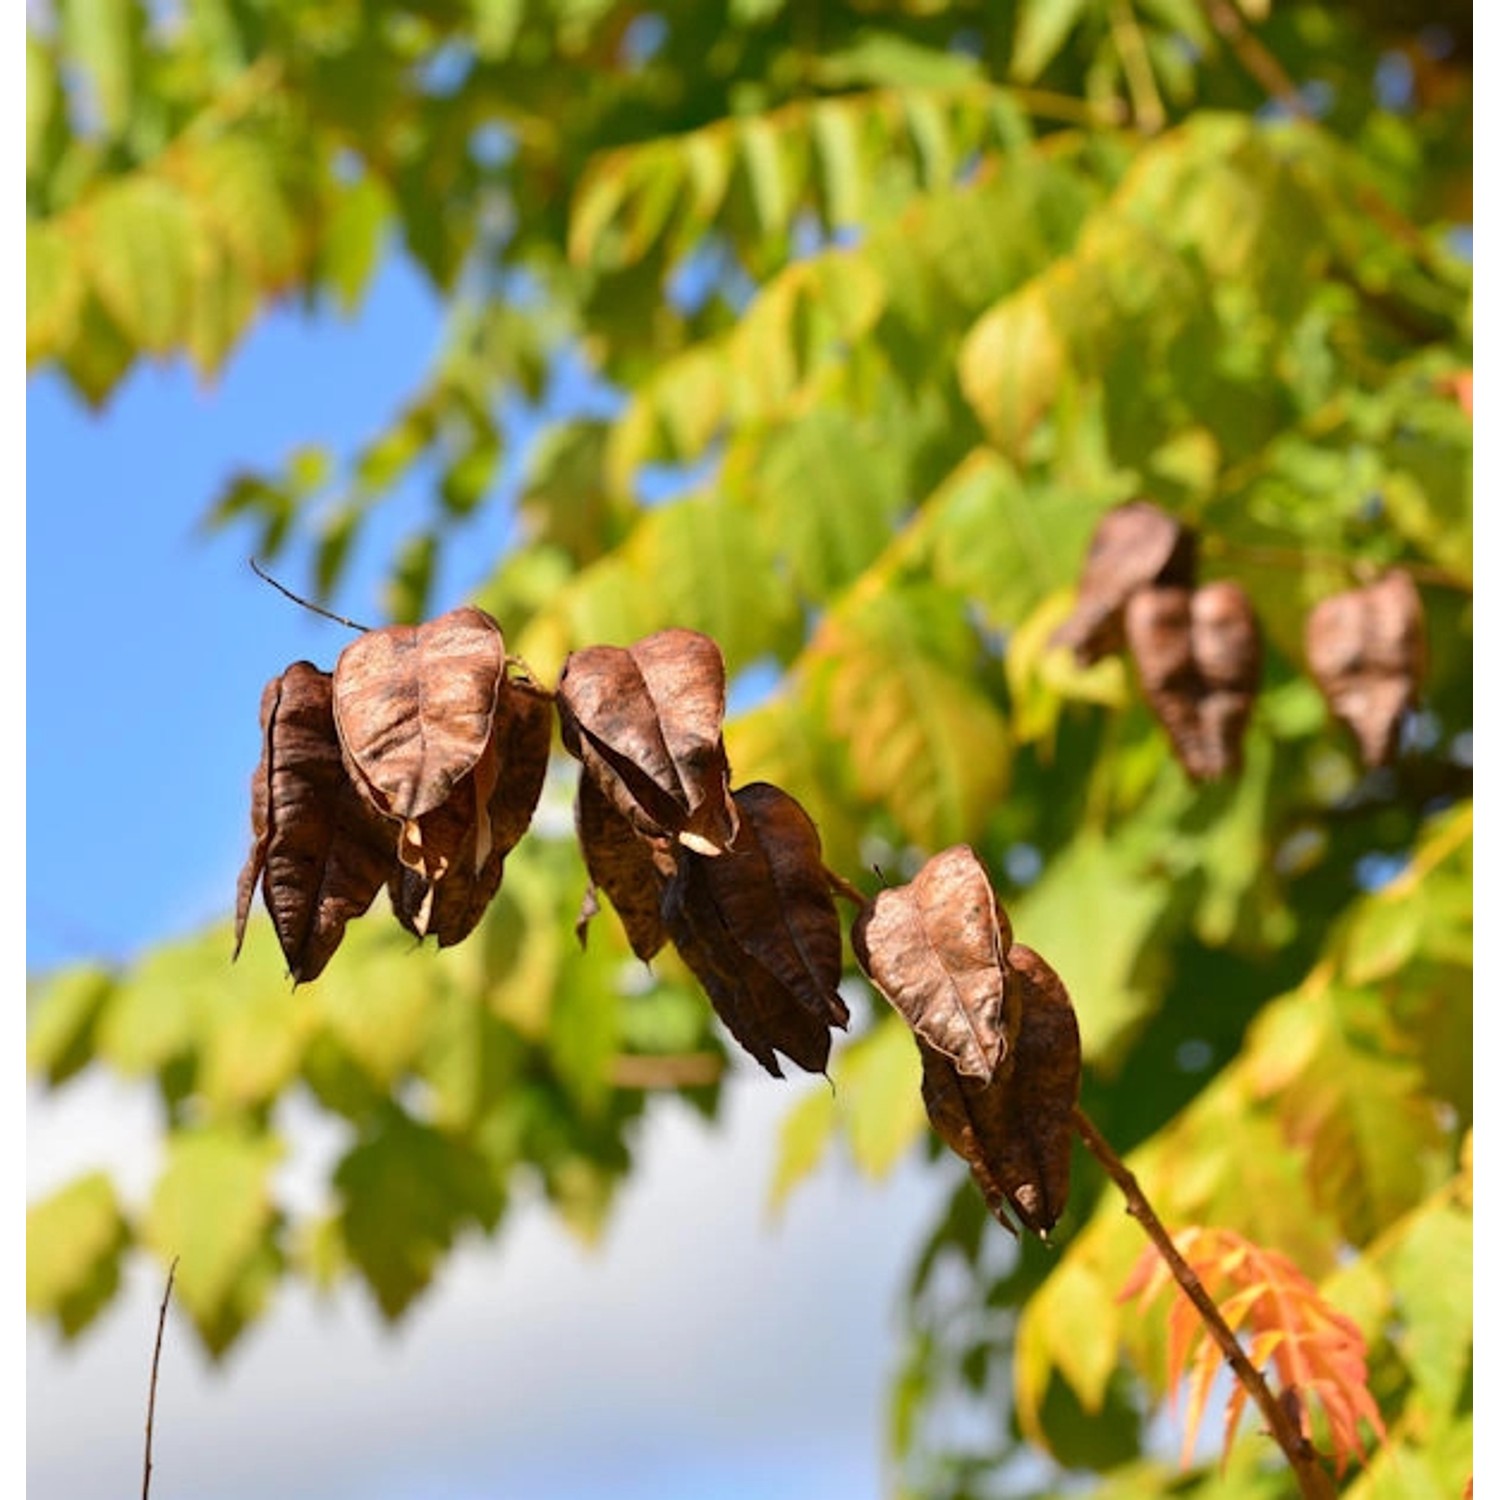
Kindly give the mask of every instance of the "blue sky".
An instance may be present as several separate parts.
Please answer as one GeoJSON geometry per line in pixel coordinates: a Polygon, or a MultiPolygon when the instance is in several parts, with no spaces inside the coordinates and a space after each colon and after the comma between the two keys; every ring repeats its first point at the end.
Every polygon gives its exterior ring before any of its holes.
{"type": "MultiPolygon", "coordinates": [[[[779,1226],[765,1218],[777,1121],[811,1079],[778,1085],[747,1063],[727,1093],[727,1120],[713,1128],[670,1108],[654,1121],[603,1252],[588,1256],[540,1209],[516,1214],[499,1241],[457,1254],[440,1286],[393,1335],[354,1289],[324,1304],[290,1287],[221,1370],[209,1370],[186,1333],[171,1328],[164,1351],[153,1494],[296,1500],[538,1500],[811,1497],[876,1495],[897,1291],[913,1245],[950,1180],[913,1168],[876,1187],[838,1163],[797,1195],[779,1226]]],[[[227,475],[242,465],[276,466],[293,446],[319,440],[342,454],[374,433],[424,370],[438,335],[439,307],[411,271],[390,260],[353,321],[282,311],[267,317],[209,389],[182,365],[137,368],[101,415],[87,412],[52,374],[26,387],[27,970],[93,957],[121,959],[228,913],[248,837],[248,778],[259,753],[257,707],[263,682],[300,656],[330,667],[348,633],[290,605],[248,571],[246,534],[203,535],[199,521],[227,475]]],[[[102,1325],[67,1349],[40,1328],[28,1331],[27,1464],[31,1500],[103,1500],[135,1482],[160,1272],[141,1260],[102,1325]]],[[[146,1092],[101,1076],[27,1103],[27,1193],[37,1195],[87,1167],[107,1165],[129,1193],[144,1191],[154,1173],[155,1106],[146,1092]]],[[[326,1121],[293,1107],[286,1191],[313,1194],[337,1145],[326,1121]]],[[[380,621],[378,541],[335,603],[352,617],[380,621]]],[[[392,505],[386,537],[427,501],[415,486],[392,505]]],[[[452,579],[433,607],[449,608],[469,580],[452,579]]]]}

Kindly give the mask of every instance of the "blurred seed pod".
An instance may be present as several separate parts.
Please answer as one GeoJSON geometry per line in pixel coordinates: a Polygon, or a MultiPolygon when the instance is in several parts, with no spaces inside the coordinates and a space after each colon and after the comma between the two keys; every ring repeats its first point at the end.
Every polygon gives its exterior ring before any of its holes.
{"type": "Polygon", "coordinates": [[[1136,499],[1111,509],[1098,521],[1079,581],[1077,601],[1071,614],[1052,636],[1053,643],[1071,648],[1078,663],[1085,667],[1124,649],[1124,612],[1129,599],[1140,590],[1155,586],[1193,586],[1196,573],[1196,535],[1150,501],[1136,499]]]}
{"type": "Polygon", "coordinates": [[[1194,780],[1213,780],[1240,772],[1243,740],[1260,682],[1262,661],[1259,631],[1249,599],[1238,585],[1226,579],[1194,589],[1158,586],[1133,595],[1125,613],[1127,642],[1150,705],[1167,732],[1177,759],[1194,780]]]}
{"type": "Polygon", "coordinates": [[[1372,585],[1325,598],[1309,613],[1305,628],[1305,649],[1309,668],[1332,712],[1354,732],[1365,767],[1387,764],[1394,757],[1403,716],[1415,705],[1426,668],[1425,616],[1420,595],[1408,572],[1394,570],[1372,585]]]}

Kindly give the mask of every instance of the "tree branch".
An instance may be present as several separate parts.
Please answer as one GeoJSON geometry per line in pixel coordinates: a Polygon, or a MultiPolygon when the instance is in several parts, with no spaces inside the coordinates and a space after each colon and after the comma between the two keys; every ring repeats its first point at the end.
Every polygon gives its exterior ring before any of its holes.
{"type": "Polygon", "coordinates": [[[1072,1119],[1081,1139],[1123,1193],[1128,1213],[1140,1223],[1185,1295],[1194,1306],[1236,1377],[1261,1410],[1271,1435],[1284,1452],[1306,1500],[1332,1500],[1337,1491],[1295,1418],[1272,1392],[1263,1374],[1253,1365],[1194,1270],[1182,1256],[1134,1177],[1080,1107],[1075,1106],[1072,1119]]]}
{"type": "Polygon", "coordinates": [[[146,1420],[142,1500],[149,1500],[150,1481],[152,1469],[152,1446],[154,1426],[154,1411],[162,1346],[167,1313],[178,1261],[175,1255],[169,1266],[169,1272],[160,1309],[151,1369],[146,1420]]]}

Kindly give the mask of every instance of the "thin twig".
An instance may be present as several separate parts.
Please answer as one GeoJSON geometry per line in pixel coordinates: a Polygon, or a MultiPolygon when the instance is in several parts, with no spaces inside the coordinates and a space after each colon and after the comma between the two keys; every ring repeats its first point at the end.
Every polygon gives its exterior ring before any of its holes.
{"type": "Polygon", "coordinates": [[[834,894],[840,896],[861,908],[868,904],[867,897],[842,876],[825,867],[823,872],[829,886],[834,894]]]}
{"type": "Polygon", "coordinates": [[[1150,59],[1139,23],[1127,0],[1117,0],[1111,9],[1110,23],[1131,101],[1135,121],[1140,130],[1148,136],[1158,134],[1166,123],[1166,109],[1156,83],[1150,59]]]}
{"type": "Polygon", "coordinates": [[[1471,583],[1440,567],[1413,561],[1401,560],[1384,564],[1338,554],[1254,545],[1213,536],[1201,539],[1200,548],[1205,555],[1280,568],[1320,567],[1344,573],[1360,584],[1371,582],[1383,573],[1397,569],[1407,572],[1415,582],[1471,595],[1473,591],[1471,583]]]}
{"type": "Polygon", "coordinates": [[[1273,1393],[1261,1372],[1254,1367],[1194,1270],[1183,1257],[1144,1194],[1138,1182],[1083,1111],[1075,1106],[1071,1120],[1083,1141],[1124,1195],[1129,1214],[1137,1219],[1201,1318],[1235,1375],[1265,1417],[1270,1434],[1284,1451],[1306,1500],[1332,1500],[1337,1491],[1312,1446],[1282,1402],[1273,1393]]]}
{"type": "Polygon", "coordinates": [[[169,1272],[160,1309],[151,1369],[145,1433],[145,1443],[142,1500],[149,1500],[149,1493],[152,1468],[152,1446],[154,1426],[154,1412],[160,1362],[166,1318],[177,1266],[178,1258],[174,1256],[169,1268],[169,1272]]]}
{"type": "Polygon", "coordinates": [[[1244,68],[1272,98],[1295,117],[1306,119],[1312,116],[1297,87],[1280,62],[1248,28],[1230,0],[1203,0],[1205,10],[1213,27],[1234,53],[1244,68]]]}
{"type": "Polygon", "coordinates": [[[250,566],[257,576],[269,584],[294,603],[333,622],[362,633],[368,633],[368,627],[346,617],[337,614],[296,594],[260,567],[255,558],[251,557],[248,561],[250,566]]]}
{"type": "Polygon", "coordinates": [[[609,1081],[614,1088],[624,1089],[653,1090],[709,1086],[719,1081],[725,1070],[724,1059],[718,1053],[695,1052],[672,1054],[617,1054],[609,1065],[609,1081]]]}

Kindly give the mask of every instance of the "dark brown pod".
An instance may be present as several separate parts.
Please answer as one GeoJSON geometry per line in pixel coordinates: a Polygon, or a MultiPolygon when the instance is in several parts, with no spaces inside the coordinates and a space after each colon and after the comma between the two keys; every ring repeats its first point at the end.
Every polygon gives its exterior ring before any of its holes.
{"type": "Polygon", "coordinates": [[[653,634],[628,648],[593,646],[568,655],[558,686],[557,701],[564,745],[584,766],[619,812],[646,838],[674,837],[701,854],[718,854],[734,841],[738,820],[729,792],[729,770],[722,739],[725,690],[724,664],[716,642],[698,632],[676,629],[653,634]]]}
{"type": "Polygon", "coordinates": [[[252,783],[253,847],[239,883],[236,917],[236,954],[242,939],[250,902],[257,880],[294,981],[315,979],[340,944],[347,921],[364,913],[395,864],[396,827],[369,809],[346,773],[334,722],[330,676],[308,662],[297,662],[267,687],[262,699],[263,750],[261,764],[252,783]]]}
{"type": "Polygon", "coordinates": [[[601,889],[609,898],[623,925],[632,950],[640,960],[648,963],[668,940],[660,908],[667,883],[677,867],[671,840],[647,838],[622,815],[585,770],[580,775],[574,810],[575,828],[590,880],[576,928],[581,943],[586,940],[588,923],[599,910],[595,892],[601,889]]]}
{"type": "Polygon", "coordinates": [[[529,827],[545,780],[551,744],[552,710],[548,696],[524,682],[507,682],[500,693],[491,739],[471,773],[456,784],[445,802],[422,820],[427,848],[446,851],[441,875],[432,881],[405,864],[390,877],[389,888],[393,909],[402,925],[419,937],[436,936],[440,947],[450,947],[470,934],[501,887],[505,858],[529,827]]]}
{"type": "Polygon", "coordinates": [[[1194,780],[1211,780],[1238,773],[1242,762],[1242,746],[1261,676],[1261,645],[1253,610],[1243,590],[1231,581],[1218,581],[1194,590],[1173,587],[1145,589],[1133,596],[1126,608],[1126,637],[1149,703],[1166,730],[1176,756],[1194,780]]]}
{"type": "Polygon", "coordinates": [[[733,849],[711,858],[683,848],[663,898],[662,915],[668,933],[735,1038],[775,1076],[782,1076],[775,1055],[778,1051],[808,1071],[825,1071],[831,1042],[830,1028],[847,1026],[848,1010],[838,991],[842,968],[840,929],[815,827],[795,799],[769,784],[757,783],[733,793],[741,831],[733,849]]]}
{"type": "Polygon", "coordinates": [[[925,1045],[948,1059],[960,1073],[987,1083],[1008,1059],[1020,1019],[1014,990],[1006,983],[1006,955],[1011,943],[1010,923],[978,858],[969,846],[956,846],[930,858],[910,884],[881,890],[859,915],[852,932],[852,944],[861,967],[880,992],[899,1011],[925,1045]]]}
{"type": "Polygon", "coordinates": [[[965,1160],[993,1215],[1009,1229],[1009,1215],[1045,1239],[1066,1207],[1071,1166],[1072,1120],[1081,1078],[1081,1045],[1071,1001],[1057,974],[1030,949],[1016,943],[1008,954],[1011,981],[1020,992],[1021,1024],[1010,1069],[987,1083],[960,1074],[949,1059],[918,1038],[923,1064],[922,1096],[933,1126],[948,1147],[965,1160]]]}
{"type": "Polygon", "coordinates": [[[1332,712],[1354,732],[1365,767],[1388,764],[1395,754],[1402,718],[1415,705],[1426,668],[1425,618],[1420,595],[1409,574],[1397,569],[1371,585],[1325,598],[1309,614],[1305,629],[1305,648],[1309,667],[1332,712]]]}
{"type": "Polygon", "coordinates": [[[1079,664],[1087,666],[1124,648],[1124,610],[1131,596],[1144,588],[1167,585],[1191,587],[1196,577],[1196,535],[1149,501],[1135,500],[1113,508],[1102,517],[1094,533],[1081,576],[1074,611],[1052,637],[1053,643],[1071,648],[1079,664]]]}
{"type": "Polygon", "coordinates": [[[365,633],[342,651],[334,670],[334,712],[349,774],[372,808],[400,824],[398,858],[427,880],[439,879],[457,853],[453,840],[456,821],[431,819],[467,776],[479,778],[477,809],[488,807],[487,767],[481,763],[492,740],[498,704],[504,684],[505,645],[497,623],[483,611],[466,605],[421,625],[388,627],[365,633]]]}

